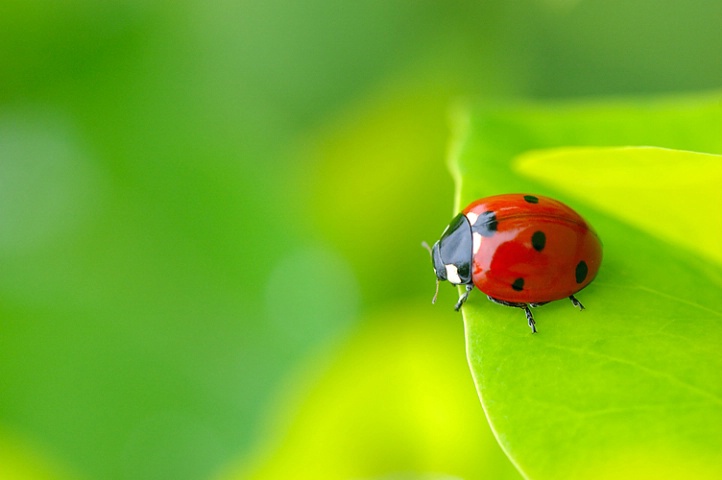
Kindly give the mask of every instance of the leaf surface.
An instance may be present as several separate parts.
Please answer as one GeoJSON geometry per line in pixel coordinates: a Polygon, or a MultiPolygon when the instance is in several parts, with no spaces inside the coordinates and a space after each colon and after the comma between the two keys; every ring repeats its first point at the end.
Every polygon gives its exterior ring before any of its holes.
{"type": "Polygon", "coordinates": [[[555,197],[571,205],[593,224],[603,241],[605,257],[598,278],[578,296],[588,309],[580,313],[567,302],[555,302],[534,310],[539,333],[531,335],[521,311],[492,304],[476,291],[463,308],[469,364],[484,408],[499,443],[519,470],[528,478],[719,478],[722,474],[722,313],[719,306],[722,296],[720,186],[722,175],[722,109],[717,95],[627,103],[474,107],[457,115],[457,137],[450,159],[457,186],[457,210],[479,197],[508,192],[536,193],[555,197]]]}

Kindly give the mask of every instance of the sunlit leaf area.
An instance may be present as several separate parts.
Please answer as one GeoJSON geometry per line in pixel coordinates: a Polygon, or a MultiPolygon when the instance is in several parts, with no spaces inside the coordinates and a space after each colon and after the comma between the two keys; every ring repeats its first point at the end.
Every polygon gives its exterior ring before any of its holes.
{"type": "Polygon", "coordinates": [[[722,3],[705,0],[674,2],[584,0],[292,2],[10,0],[0,3],[0,480],[259,480],[284,479],[412,480],[606,478],[720,478],[722,462],[722,309],[722,188],[722,3]],[[459,291],[443,283],[433,306],[435,276],[423,240],[433,245],[455,212],[476,198],[504,192],[532,192],[561,199],[591,221],[605,246],[604,262],[596,280],[579,294],[586,311],[558,302],[535,309],[539,332],[532,336],[520,311],[491,303],[474,291],[460,313],[453,310],[459,291]]]}
{"type": "Polygon", "coordinates": [[[719,260],[722,194],[722,156],[660,147],[610,147],[606,145],[655,144],[671,147],[706,148],[722,153],[722,115],[715,94],[621,108],[610,104],[536,106],[520,111],[473,109],[460,113],[459,127],[465,131],[450,161],[458,182],[460,205],[498,189],[553,193],[578,207],[601,234],[605,252],[604,266],[595,282],[576,295],[588,307],[581,313],[564,301],[534,309],[539,333],[530,335],[522,311],[489,304],[482,298],[463,307],[470,366],[487,418],[509,458],[527,478],[719,478],[722,473],[722,365],[718,347],[722,341],[722,264],[719,260]],[[514,141],[489,139],[487,132],[501,124],[514,141]],[[708,120],[691,128],[685,116],[688,112],[708,120]],[[506,186],[489,179],[499,176],[516,178],[506,186]],[[599,129],[599,125],[614,123],[622,129],[599,129]],[[568,146],[556,147],[561,134],[568,146]],[[536,132],[529,146],[528,131],[536,132]]]}

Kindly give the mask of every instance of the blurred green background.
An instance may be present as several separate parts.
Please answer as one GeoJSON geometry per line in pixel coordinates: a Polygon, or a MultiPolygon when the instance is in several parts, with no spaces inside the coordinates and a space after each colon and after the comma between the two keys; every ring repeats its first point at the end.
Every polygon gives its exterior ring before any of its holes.
{"type": "Polygon", "coordinates": [[[313,471],[316,478],[515,478],[489,433],[466,366],[461,319],[449,308],[456,292],[444,288],[437,308],[429,306],[434,280],[421,240],[434,241],[451,215],[453,187],[445,166],[449,108],[459,97],[472,96],[490,100],[648,94],[718,88],[722,82],[722,2],[712,0],[659,3],[651,0],[392,1],[169,1],[4,0],[0,12],[0,478],[102,478],[106,479],[301,478],[288,472],[313,471]]]}

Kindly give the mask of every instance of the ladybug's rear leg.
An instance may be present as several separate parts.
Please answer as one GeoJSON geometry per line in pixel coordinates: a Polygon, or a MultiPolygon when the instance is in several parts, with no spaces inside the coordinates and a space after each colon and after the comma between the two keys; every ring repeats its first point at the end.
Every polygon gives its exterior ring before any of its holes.
{"type": "Polygon", "coordinates": [[[470,283],[465,285],[465,289],[464,293],[460,296],[458,301],[455,306],[455,311],[459,311],[461,307],[465,302],[467,299],[469,294],[474,287],[474,283],[470,283]]]}
{"type": "Polygon", "coordinates": [[[528,325],[531,329],[533,334],[537,332],[535,325],[535,321],[532,313],[529,307],[540,306],[542,303],[531,304],[512,302],[497,299],[487,295],[488,299],[493,302],[499,304],[511,307],[520,308],[524,310],[528,325]]]}
{"type": "Polygon", "coordinates": [[[584,310],[585,308],[578,299],[575,298],[574,295],[570,295],[569,298],[574,306],[580,309],[580,310],[584,310]]]}

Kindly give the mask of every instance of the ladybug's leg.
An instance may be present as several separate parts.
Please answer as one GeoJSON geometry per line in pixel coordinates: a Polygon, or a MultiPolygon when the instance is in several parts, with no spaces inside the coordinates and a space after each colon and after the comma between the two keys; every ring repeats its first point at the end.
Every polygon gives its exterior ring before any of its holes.
{"type": "Polygon", "coordinates": [[[532,331],[532,333],[537,333],[536,327],[535,326],[535,322],[531,311],[528,306],[523,307],[523,308],[525,312],[528,324],[532,331]]]}
{"type": "Polygon", "coordinates": [[[578,299],[575,298],[574,295],[570,295],[569,298],[574,306],[579,308],[580,310],[584,310],[585,308],[578,299]]]}
{"type": "Polygon", "coordinates": [[[520,308],[524,310],[527,319],[528,325],[531,329],[533,334],[537,332],[535,325],[535,321],[532,313],[529,307],[531,306],[533,307],[542,305],[543,303],[528,304],[524,303],[510,302],[498,299],[492,297],[487,295],[487,298],[491,301],[498,304],[511,307],[520,308]]]}
{"type": "Polygon", "coordinates": [[[474,284],[470,283],[465,285],[465,289],[464,293],[460,296],[458,301],[455,306],[455,311],[459,311],[461,307],[465,302],[470,292],[474,288],[474,284]]]}

